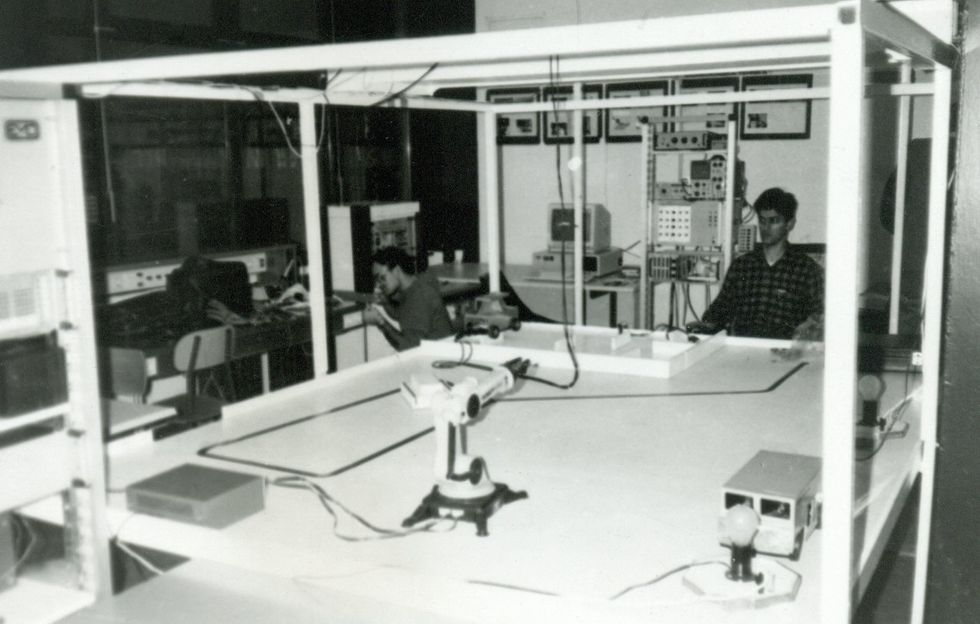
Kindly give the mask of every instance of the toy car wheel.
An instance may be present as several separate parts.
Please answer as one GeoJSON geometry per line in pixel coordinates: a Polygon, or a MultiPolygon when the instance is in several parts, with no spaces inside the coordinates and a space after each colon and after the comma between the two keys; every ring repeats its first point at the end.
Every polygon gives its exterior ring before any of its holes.
{"type": "Polygon", "coordinates": [[[488,328],[488,334],[491,339],[497,338],[500,334],[500,329],[495,325],[490,325],[488,328]]]}
{"type": "Polygon", "coordinates": [[[797,532],[794,544],[793,552],[789,555],[789,559],[794,562],[799,560],[802,548],[804,535],[802,530],[797,532]]]}
{"type": "Polygon", "coordinates": [[[515,331],[519,330],[521,326],[521,322],[520,319],[514,318],[511,322],[511,328],[515,331]]]}

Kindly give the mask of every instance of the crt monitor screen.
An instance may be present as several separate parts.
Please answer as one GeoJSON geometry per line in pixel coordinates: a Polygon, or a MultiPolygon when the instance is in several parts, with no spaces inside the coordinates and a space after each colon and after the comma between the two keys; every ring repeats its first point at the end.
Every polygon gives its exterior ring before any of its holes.
{"type": "MultiPolygon", "coordinates": [[[[604,251],[610,247],[610,214],[602,204],[585,204],[583,212],[583,239],[586,249],[591,252],[604,251]]],[[[568,204],[550,204],[549,209],[549,226],[550,232],[549,249],[553,251],[559,251],[563,243],[572,243],[574,239],[574,208],[568,204]]]]}
{"type": "MultiPolygon", "coordinates": [[[[551,242],[563,242],[570,243],[574,241],[574,211],[572,208],[552,207],[551,212],[551,242]]],[[[589,240],[590,232],[590,212],[587,208],[584,214],[584,224],[583,237],[587,244],[591,241],[589,240]]]]}

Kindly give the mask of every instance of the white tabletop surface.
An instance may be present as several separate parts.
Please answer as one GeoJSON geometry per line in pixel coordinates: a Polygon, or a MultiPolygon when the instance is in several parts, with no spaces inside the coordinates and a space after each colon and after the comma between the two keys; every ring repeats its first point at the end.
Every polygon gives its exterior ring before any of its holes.
{"type": "MultiPolygon", "coordinates": [[[[468,429],[470,452],[486,458],[492,479],[528,493],[528,498],[503,507],[489,521],[489,537],[476,537],[473,525],[460,523],[454,530],[363,542],[343,542],[333,534],[331,519],[310,492],[269,487],[264,511],[219,531],[127,512],[121,494],[111,494],[111,524],[123,540],[264,574],[311,583],[340,592],[465,621],[496,622],[558,621],[565,622],[799,622],[816,621],[819,610],[819,530],[806,542],[799,562],[780,561],[804,577],[797,601],[756,611],[731,611],[699,599],[681,584],[681,573],[612,601],[609,596],[678,566],[707,558],[725,559],[727,551],[718,545],[719,488],[760,449],[820,456],[822,362],[819,357],[786,362],[763,343],[758,346],[729,346],[669,380],[585,372],[570,392],[522,380],[510,395],[489,406],[482,421],[468,429]]],[[[230,406],[221,422],[111,457],[112,489],[189,461],[275,477],[285,473],[256,466],[266,463],[322,475],[384,448],[393,449],[331,477],[315,479],[329,494],[379,527],[398,528],[432,486],[433,442],[428,421],[412,413],[394,389],[412,374],[433,370],[423,348],[230,406]],[[198,456],[197,450],[218,444],[211,452],[243,463],[198,456]]],[[[867,561],[915,469],[919,447],[912,408],[904,416],[914,427],[905,439],[889,441],[871,461],[858,463],[856,541],[867,561]]],[[[905,392],[905,379],[890,378],[883,403],[896,402],[905,392]]],[[[484,372],[459,368],[435,372],[449,381],[484,372]]],[[[569,381],[569,370],[545,369],[535,374],[559,382],[569,381]]],[[[346,534],[369,535],[346,516],[339,527],[346,534]]]]}

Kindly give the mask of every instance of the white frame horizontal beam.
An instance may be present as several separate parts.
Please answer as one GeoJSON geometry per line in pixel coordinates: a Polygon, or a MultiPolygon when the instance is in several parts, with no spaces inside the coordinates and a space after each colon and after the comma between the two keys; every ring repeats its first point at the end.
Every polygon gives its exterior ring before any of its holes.
{"type": "Polygon", "coordinates": [[[471,75],[481,75],[480,64],[495,67],[512,60],[546,59],[550,56],[568,57],[619,58],[638,53],[706,49],[702,42],[711,41],[713,49],[764,46],[772,59],[782,55],[771,52],[781,44],[826,41],[835,16],[834,4],[814,6],[756,10],[542,28],[537,29],[367,42],[304,46],[263,50],[185,55],[161,58],[55,66],[0,72],[0,80],[73,84],[114,81],[240,75],[349,69],[374,69],[413,68],[424,71],[437,62],[441,66],[465,66],[471,75]],[[733,24],[752,24],[740,29],[733,24]]]}

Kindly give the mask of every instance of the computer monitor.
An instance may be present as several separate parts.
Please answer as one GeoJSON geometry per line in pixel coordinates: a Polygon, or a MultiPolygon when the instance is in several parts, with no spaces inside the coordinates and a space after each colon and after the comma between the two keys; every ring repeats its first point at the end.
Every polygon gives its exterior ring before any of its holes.
{"type": "MultiPolygon", "coordinates": [[[[610,237],[611,219],[608,211],[602,204],[588,204],[584,205],[583,223],[584,227],[583,236],[585,251],[589,253],[602,252],[610,247],[610,237]]],[[[549,204],[549,243],[548,247],[550,251],[560,251],[564,245],[566,249],[571,249],[571,245],[574,241],[574,230],[573,226],[574,212],[572,204],[549,204]]]]}

